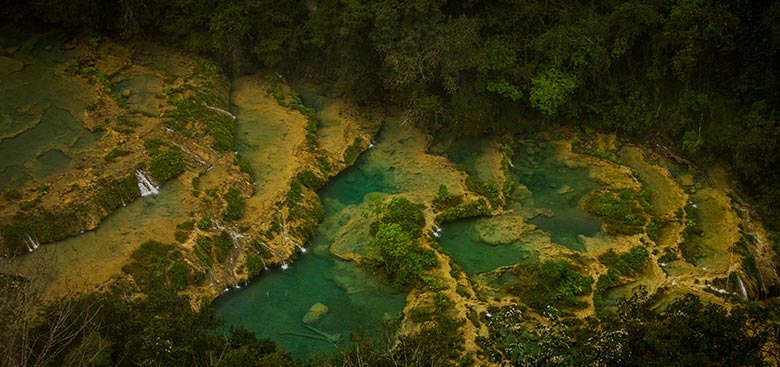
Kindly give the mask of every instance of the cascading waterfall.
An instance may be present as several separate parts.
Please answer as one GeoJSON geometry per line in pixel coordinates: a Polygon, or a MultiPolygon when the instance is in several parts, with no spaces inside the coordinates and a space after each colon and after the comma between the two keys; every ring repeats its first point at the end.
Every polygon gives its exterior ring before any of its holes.
{"type": "Polygon", "coordinates": [[[230,118],[235,121],[236,117],[236,116],[229,112],[220,108],[214,107],[208,105],[204,102],[203,104],[206,108],[217,112],[225,116],[230,118]]]}
{"type": "Polygon", "coordinates": [[[281,212],[279,213],[280,219],[280,225],[282,229],[282,232],[283,236],[287,242],[291,243],[295,246],[299,248],[299,249],[302,253],[306,253],[307,251],[306,249],[288,236],[287,232],[284,218],[281,212]]]}
{"type": "Polygon", "coordinates": [[[748,300],[748,296],[746,288],[742,279],[739,275],[737,275],[737,279],[739,288],[740,295],[744,300],[748,300]]]}
{"type": "Polygon", "coordinates": [[[139,190],[142,197],[151,195],[155,195],[159,193],[159,188],[153,184],[150,177],[146,173],[139,169],[136,170],[136,175],[138,183],[139,190]]]}
{"type": "Polygon", "coordinates": [[[283,256],[277,251],[271,247],[262,240],[259,242],[266,248],[274,254],[280,261],[282,263],[281,267],[284,271],[285,270],[289,267],[283,256]]]}
{"type": "Polygon", "coordinates": [[[433,232],[432,232],[434,237],[437,238],[439,238],[441,235],[443,229],[441,227],[437,226],[435,226],[433,232]]]}

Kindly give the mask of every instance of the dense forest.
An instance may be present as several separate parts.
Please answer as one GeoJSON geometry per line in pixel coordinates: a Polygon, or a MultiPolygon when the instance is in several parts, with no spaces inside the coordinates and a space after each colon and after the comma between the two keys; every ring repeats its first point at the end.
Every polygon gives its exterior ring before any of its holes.
{"type": "Polygon", "coordinates": [[[362,0],[282,1],[254,0],[210,1],[177,0],[161,1],[128,0],[109,2],[95,0],[4,2],[1,15],[10,19],[34,18],[78,31],[105,34],[119,38],[147,37],[178,45],[191,52],[210,55],[236,75],[260,67],[270,67],[289,75],[312,78],[328,85],[330,90],[362,103],[380,102],[400,107],[406,120],[431,130],[454,129],[473,134],[533,129],[541,124],[563,123],[663,145],[696,162],[725,161],[744,192],[754,198],[762,214],[777,224],[780,200],[778,156],[780,132],[780,94],[777,89],[780,62],[780,4],[770,1],[528,1],[362,0]]]}
{"type": "MultiPolygon", "coordinates": [[[[364,105],[392,106],[401,112],[402,121],[432,132],[458,131],[466,135],[523,133],[554,124],[568,125],[585,133],[593,131],[615,132],[620,138],[651,145],[701,167],[723,163],[771,231],[780,223],[780,144],[780,3],[771,1],[659,0],[650,1],[480,0],[302,0],[294,1],[244,0],[116,0],[0,0],[0,17],[4,22],[45,23],[79,34],[125,40],[146,39],[168,44],[218,61],[229,74],[240,75],[265,67],[287,77],[314,80],[331,93],[364,105]]],[[[145,298],[131,302],[133,288],[117,283],[111,290],[62,301],[38,310],[31,306],[39,295],[26,280],[1,276],[0,281],[0,365],[221,365],[272,366],[299,365],[286,352],[240,328],[224,333],[213,332],[222,325],[207,301],[196,311],[189,306],[195,302],[164,284],[149,291],[145,298]]],[[[621,302],[614,312],[583,320],[560,320],[549,314],[552,326],[519,335],[513,308],[493,309],[494,317],[479,315],[478,322],[490,323],[497,334],[479,345],[491,361],[522,365],[760,365],[780,359],[773,349],[779,337],[777,316],[749,303],[728,308],[688,295],[662,309],[654,308],[655,300],[642,293],[621,302]],[[533,348],[524,349],[518,338],[533,339],[533,348]]],[[[414,334],[396,339],[354,332],[350,345],[308,363],[318,366],[470,365],[470,360],[452,361],[463,341],[457,332],[460,320],[441,318],[414,334]]],[[[383,225],[375,229],[383,235],[398,226],[383,225]]]]}

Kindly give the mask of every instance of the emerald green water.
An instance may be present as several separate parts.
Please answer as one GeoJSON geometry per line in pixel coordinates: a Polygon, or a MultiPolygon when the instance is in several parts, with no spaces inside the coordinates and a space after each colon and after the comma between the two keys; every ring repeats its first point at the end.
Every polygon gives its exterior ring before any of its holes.
{"type": "Polygon", "coordinates": [[[524,153],[515,158],[516,164],[513,170],[515,182],[525,185],[532,194],[534,207],[552,210],[553,216],[540,215],[528,221],[549,234],[553,242],[576,251],[584,251],[584,247],[579,239],[580,235],[592,237],[599,233],[601,222],[597,219],[590,216],[579,208],[579,202],[584,196],[600,187],[598,183],[588,179],[586,169],[573,169],[565,166],[556,161],[551,147],[546,147],[529,159],[528,154],[524,153]]]}
{"type": "Polygon", "coordinates": [[[454,222],[443,225],[441,234],[438,240],[447,251],[454,255],[459,266],[467,273],[479,273],[491,271],[499,267],[515,264],[532,262],[538,260],[538,252],[529,244],[519,241],[512,241],[508,243],[491,244],[480,238],[477,228],[481,222],[489,222],[491,218],[481,218],[479,219],[468,219],[454,222]]]}
{"type": "MultiPolygon", "coordinates": [[[[395,193],[396,187],[385,166],[377,160],[373,151],[369,150],[358,159],[356,164],[333,179],[319,192],[325,211],[325,217],[313,239],[306,246],[309,251],[302,254],[284,270],[280,269],[267,271],[248,285],[238,290],[232,290],[215,300],[214,305],[219,315],[225,319],[227,325],[242,326],[254,332],[258,337],[269,338],[297,358],[305,360],[319,353],[327,353],[336,350],[334,344],[318,338],[316,333],[306,327],[302,320],[310,307],[317,302],[328,306],[328,313],[312,326],[327,334],[340,334],[343,341],[347,343],[350,332],[360,327],[369,329],[384,319],[399,321],[404,305],[406,295],[380,284],[373,275],[366,273],[353,262],[340,259],[331,254],[330,247],[335,242],[345,243],[352,248],[364,245],[366,237],[342,231],[343,226],[349,222],[366,218],[367,206],[363,200],[368,193],[395,193]]],[[[258,182],[263,180],[264,168],[259,151],[267,148],[258,139],[274,139],[279,130],[262,133],[261,129],[274,129],[274,121],[265,121],[262,113],[244,114],[246,110],[235,105],[233,109],[237,116],[237,145],[242,155],[248,158],[259,173],[258,182]]],[[[386,146],[380,141],[375,150],[386,146]]]]}
{"type": "MultiPolygon", "coordinates": [[[[459,266],[468,273],[481,273],[491,271],[502,266],[536,261],[541,251],[535,243],[546,243],[543,236],[549,236],[550,242],[578,251],[585,251],[584,245],[578,236],[592,237],[599,235],[600,221],[584,213],[579,207],[579,202],[585,195],[599,188],[599,184],[588,179],[586,169],[570,169],[556,161],[553,149],[549,146],[532,150],[533,154],[523,151],[514,158],[514,165],[511,169],[512,179],[518,184],[508,206],[513,212],[502,216],[462,220],[444,225],[438,240],[444,249],[454,256],[459,266]],[[523,229],[524,223],[532,224],[545,233],[523,229]],[[546,215],[535,214],[540,208],[546,215]],[[524,186],[531,194],[523,194],[524,186]]],[[[448,148],[451,152],[448,156],[455,157],[465,164],[479,162],[479,146],[469,142],[468,146],[453,145],[448,148]]]]}

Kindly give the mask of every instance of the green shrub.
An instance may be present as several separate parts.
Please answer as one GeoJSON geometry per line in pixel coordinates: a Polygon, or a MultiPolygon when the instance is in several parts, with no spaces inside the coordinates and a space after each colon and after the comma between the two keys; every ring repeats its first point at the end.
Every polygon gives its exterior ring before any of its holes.
{"type": "Polygon", "coordinates": [[[469,175],[466,179],[466,185],[469,190],[475,193],[483,196],[488,199],[489,202],[493,208],[497,208],[503,205],[503,201],[497,188],[491,183],[486,183],[481,181],[469,175]]]}
{"type": "Polygon", "coordinates": [[[121,179],[108,179],[100,180],[98,184],[99,186],[97,198],[100,203],[107,211],[112,212],[126,204],[131,202],[140,196],[135,175],[128,175],[121,179]]]}
{"type": "Polygon", "coordinates": [[[117,147],[115,147],[104,156],[104,158],[107,162],[111,162],[115,161],[116,158],[128,155],[131,153],[129,150],[122,149],[117,147]]]}
{"type": "Polygon", "coordinates": [[[448,209],[436,216],[436,222],[441,224],[454,221],[459,219],[482,216],[488,216],[491,212],[487,202],[483,199],[478,200],[462,204],[456,207],[448,209]]]}
{"type": "Polygon", "coordinates": [[[296,175],[297,180],[302,184],[310,189],[315,191],[324,185],[327,182],[310,170],[307,169],[300,172],[296,175]]]}
{"type": "Polygon", "coordinates": [[[206,217],[202,217],[198,222],[197,224],[197,228],[201,230],[208,230],[211,226],[212,222],[211,222],[210,218],[206,217]]]}
{"type": "Polygon", "coordinates": [[[575,270],[574,266],[565,261],[548,261],[540,264],[518,265],[513,268],[513,272],[520,281],[505,288],[508,293],[519,297],[528,305],[538,310],[544,310],[547,306],[581,308],[585,307],[586,303],[576,300],[577,296],[590,294],[593,281],[591,277],[584,276],[575,270]]]}
{"type": "Polygon", "coordinates": [[[132,261],[123,267],[123,271],[131,275],[140,289],[147,294],[167,287],[177,290],[184,290],[191,282],[191,270],[185,264],[181,253],[176,247],[152,240],[141,243],[139,248],[132,252],[131,257],[132,261]]]}
{"type": "Polygon", "coordinates": [[[365,143],[364,139],[360,137],[356,137],[351,145],[348,146],[344,153],[344,162],[348,165],[352,165],[356,161],[358,157],[365,149],[365,143]]]}
{"type": "Polygon", "coordinates": [[[607,266],[611,269],[615,269],[621,276],[633,277],[643,273],[646,267],[649,255],[645,246],[638,245],[632,248],[629,252],[618,254],[612,249],[610,249],[605,253],[599,256],[598,259],[601,263],[607,266]]]}
{"type": "Polygon", "coordinates": [[[460,204],[462,200],[462,196],[455,196],[450,194],[446,185],[440,185],[436,195],[432,201],[433,208],[437,210],[444,210],[455,206],[460,204]]]}
{"type": "Polygon", "coordinates": [[[152,154],[152,161],[150,165],[150,175],[158,182],[165,182],[182,173],[185,169],[184,162],[181,152],[177,149],[169,149],[167,150],[158,150],[152,154]]]}
{"type": "Polygon", "coordinates": [[[222,216],[223,220],[230,222],[240,219],[243,215],[245,207],[245,199],[237,189],[231,187],[228,191],[223,197],[227,204],[227,209],[222,212],[222,216]]]}
{"type": "Polygon", "coordinates": [[[636,192],[625,189],[616,191],[608,190],[595,195],[588,200],[585,205],[585,209],[591,214],[603,218],[605,232],[612,234],[624,234],[629,235],[643,232],[647,215],[640,203],[636,192]]]}

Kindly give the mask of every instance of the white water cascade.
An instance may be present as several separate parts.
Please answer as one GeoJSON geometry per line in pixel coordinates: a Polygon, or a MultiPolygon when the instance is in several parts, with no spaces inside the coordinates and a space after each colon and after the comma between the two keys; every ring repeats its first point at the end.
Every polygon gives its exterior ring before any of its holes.
{"type": "Polygon", "coordinates": [[[261,244],[277,257],[280,261],[282,265],[281,266],[282,269],[285,270],[289,267],[283,256],[277,251],[263,241],[261,239],[261,244]]]}
{"type": "Polygon", "coordinates": [[[298,247],[302,254],[307,252],[306,248],[302,246],[295,241],[290,238],[287,233],[284,217],[282,213],[280,212],[279,214],[282,231],[283,236],[287,242],[291,243],[295,246],[298,247]]]}
{"type": "Polygon", "coordinates": [[[230,118],[235,121],[236,120],[236,116],[229,112],[220,108],[214,107],[208,105],[204,102],[203,104],[206,108],[217,112],[225,116],[230,118]]]}
{"type": "Polygon", "coordinates": [[[29,252],[31,252],[36,249],[40,246],[40,244],[38,240],[32,238],[30,234],[26,234],[26,240],[25,242],[27,246],[29,252]]]}
{"type": "Polygon", "coordinates": [[[739,291],[740,295],[744,300],[748,300],[748,294],[745,286],[743,281],[740,276],[737,275],[737,279],[739,287],[739,291]]]}
{"type": "Polygon", "coordinates": [[[136,170],[136,175],[138,183],[139,190],[142,197],[151,195],[155,195],[159,193],[159,188],[153,184],[150,177],[146,173],[139,169],[136,170]]]}

